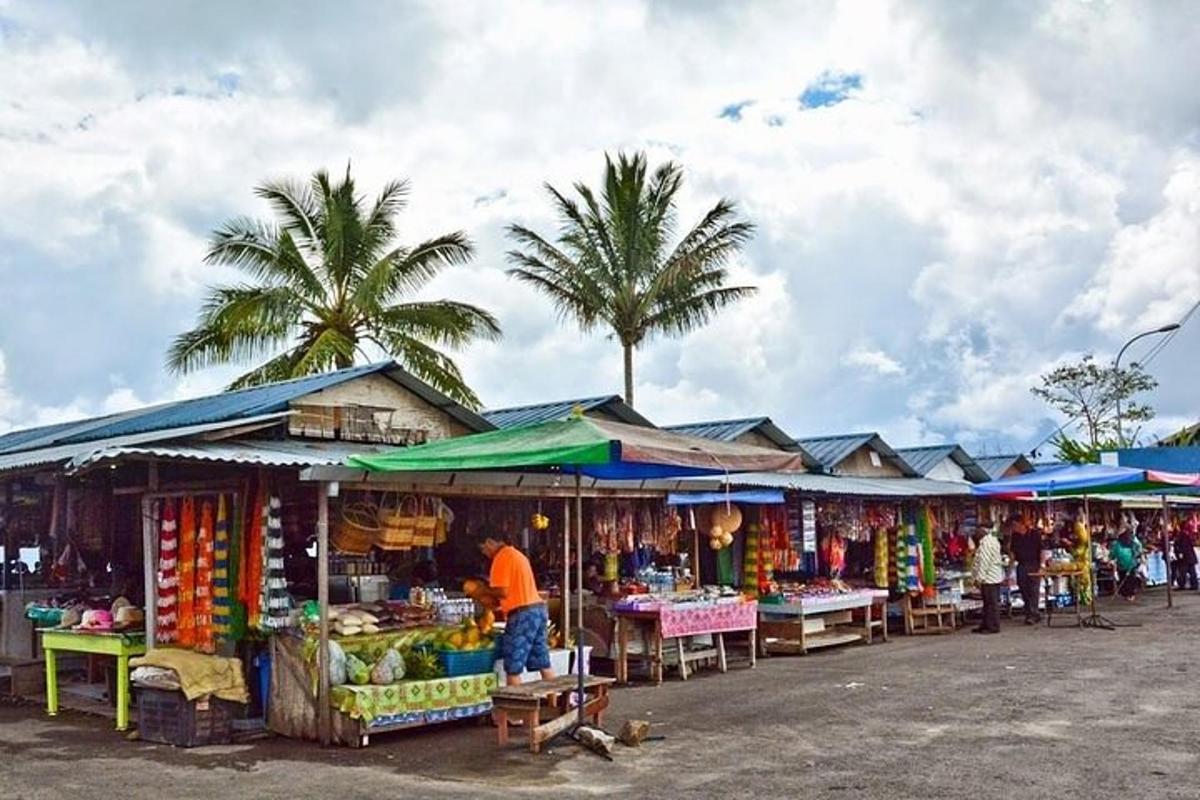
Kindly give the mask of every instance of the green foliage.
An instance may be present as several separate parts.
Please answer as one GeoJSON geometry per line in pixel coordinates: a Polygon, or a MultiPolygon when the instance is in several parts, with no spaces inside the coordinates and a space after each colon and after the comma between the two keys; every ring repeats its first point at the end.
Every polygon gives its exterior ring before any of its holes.
{"type": "Polygon", "coordinates": [[[1125,441],[1135,440],[1138,424],[1152,419],[1156,413],[1150,405],[1129,402],[1132,398],[1157,387],[1157,381],[1146,373],[1142,366],[1136,363],[1118,371],[1113,366],[1098,364],[1090,353],[1077,362],[1060,366],[1040,376],[1041,385],[1031,388],[1032,393],[1071,420],[1077,422],[1083,436],[1083,445],[1090,451],[1097,451],[1107,444],[1117,445],[1122,438],[1118,433],[1117,416],[1118,403],[1123,428],[1136,430],[1133,436],[1125,437],[1125,441]]]}
{"type": "Polygon", "coordinates": [[[598,194],[582,182],[574,185],[578,200],[546,185],[560,219],[560,229],[554,242],[516,223],[507,229],[517,248],[509,252],[510,275],[548,295],[563,318],[573,319],[584,332],[606,327],[621,344],[625,358],[625,391],[627,403],[633,400],[632,350],[652,335],[682,335],[707,323],[718,310],[756,291],[753,286],[729,287],[726,265],[752,236],[753,224],[737,219],[734,204],[722,198],[676,242],[677,225],[676,198],[684,180],[681,167],[668,161],[649,174],[645,154],[619,154],[615,162],[606,154],[603,187],[598,194]]]}
{"type": "Polygon", "coordinates": [[[419,378],[467,406],[477,408],[480,404],[456,365],[439,347],[459,348],[478,338],[497,339],[501,333],[494,316],[477,307],[448,300],[406,301],[445,268],[468,263],[473,247],[463,232],[449,233],[407,248],[397,242],[396,218],[407,202],[408,184],[399,180],[388,183],[373,204],[357,194],[348,166],[343,180],[333,183],[325,171],[317,171],[307,183],[284,181],[265,183],[254,191],[269,204],[278,219],[275,224],[244,218],[231,219],[214,232],[205,260],[207,264],[239,268],[248,278],[241,284],[211,288],[195,327],[176,338],[167,355],[168,367],[179,374],[219,364],[266,360],[234,382],[232,389],[352,366],[367,344],[374,344],[419,378]]]}
{"type": "Polygon", "coordinates": [[[1064,435],[1060,434],[1051,439],[1051,444],[1056,448],[1056,456],[1059,461],[1076,464],[1099,463],[1101,452],[1119,449],[1120,446],[1115,438],[1103,440],[1095,445],[1088,444],[1064,435]]]}

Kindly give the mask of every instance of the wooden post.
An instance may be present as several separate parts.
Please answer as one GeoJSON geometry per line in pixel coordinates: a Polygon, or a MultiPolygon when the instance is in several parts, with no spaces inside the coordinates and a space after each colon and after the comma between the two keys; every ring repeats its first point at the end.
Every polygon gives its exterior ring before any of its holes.
{"type": "Polygon", "coordinates": [[[146,647],[148,652],[154,649],[156,640],[157,618],[157,560],[155,538],[154,501],[148,496],[143,496],[141,503],[143,567],[144,587],[144,614],[146,638],[146,647]]]}
{"type": "Polygon", "coordinates": [[[576,495],[575,500],[576,562],[577,633],[576,652],[576,671],[578,678],[577,688],[578,696],[578,723],[583,724],[585,720],[584,708],[585,704],[584,683],[584,631],[583,594],[582,590],[583,580],[583,524],[581,475],[577,466],[575,478],[576,495]]]}
{"type": "Polygon", "coordinates": [[[3,574],[0,578],[0,588],[7,590],[10,565],[20,560],[19,547],[15,526],[13,522],[12,513],[14,504],[13,491],[13,485],[10,479],[5,485],[5,504],[3,514],[0,518],[4,523],[4,558],[0,566],[3,574]]]}
{"type": "Polygon", "coordinates": [[[1162,517],[1163,521],[1162,542],[1164,562],[1166,569],[1167,608],[1173,608],[1173,580],[1171,558],[1171,543],[1169,527],[1169,507],[1165,493],[1162,497],[1162,517]]]}
{"type": "MultiPolygon", "coordinates": [[[[563,509],[563,562],[561,599],[562,603],[561,620],[562,642],[566,645],[570,630],[570,597],[570,557],[571,517],[569,500],[564,500],[563,509]]],[[[577,592],[583,587],[576,587],[577,592]]]]}
{"type": "Polygon", "coordinates": [[[328,556],[329,534],[329,484],[323,481],[318,483],[317,534],[319,628],[318,665],[318,683],[317,702],[319,737],[322,745],[328,746],[331,742],[330,675],[329,666],[329,561],[328,556]]]}

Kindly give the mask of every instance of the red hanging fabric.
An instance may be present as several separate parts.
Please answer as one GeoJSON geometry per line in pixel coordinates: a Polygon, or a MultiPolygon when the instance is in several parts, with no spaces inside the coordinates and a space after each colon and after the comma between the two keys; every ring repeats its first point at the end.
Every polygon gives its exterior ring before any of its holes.
{"type": "Polygon", "coordinates": [[[214,651],[213,630],[213,573],[214,549],[213,508],[211,502],[205,501],[202,505],[199,529],[197,535],[197,551],[195,581],[195,633],[196,649],[210,653],[214,651]]]}
{"type": "Polygon", "coordinates": [[[181,646],[191,648],[195,643],[195,594],[196,526],[194,498],[188,497],[182,501],[180,516],[178,573],[179,577],[179,599],[178,642],[181,646]]]}
{"type": "Polygon", "coordinates": [[[161,511],[158,572],[157,579],[158,590],[156,622],[156,641],[163,644],[173,643],[177,637],[178,605],[178,527],[173,503],[168,500],[163,502],[161,511]]]}

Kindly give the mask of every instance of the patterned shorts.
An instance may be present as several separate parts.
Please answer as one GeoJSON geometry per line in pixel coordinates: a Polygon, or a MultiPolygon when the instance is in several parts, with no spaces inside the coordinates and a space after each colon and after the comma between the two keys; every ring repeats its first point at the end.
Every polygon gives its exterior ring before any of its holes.
{"type": "Polygon", "coordinates": [[[519,675],[526,671],[549,669],[551,665],[547,638],[548,614],[546,605],[541,604],[522,608],[511,612],[508,616],[500,646],[506,675],[519,675]]]}

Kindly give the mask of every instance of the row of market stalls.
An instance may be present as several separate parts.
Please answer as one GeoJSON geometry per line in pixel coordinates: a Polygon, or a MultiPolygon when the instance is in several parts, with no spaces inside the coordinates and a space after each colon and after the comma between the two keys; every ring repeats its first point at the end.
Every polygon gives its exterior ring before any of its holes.
{"type": "MultiPolygon", "coordinates": [[[[0,654],[14,690],[59,702],[115,708],[118,728],[127,726],[130,673],[144,681],[137,695],[142,727],[168,713],[170,692],[215,699],[210,713],[254,720],[285,736],[360,745],[377,733],[486,714],[501,672],[495,663],[493,621],[464,596],[464,580],[487,573],[476,544],[484,535],[510,540],[529,555],[552,613],[552,659],[559,674],[604,668],[627,680],[641,664],[652,679],[710,662],[725,668],[730,652],[750,658],[884,638],[895,631],[951,630],[972,607],[966,576],[974,531],[1021,514],[1063,547],[1082,506],[1072,499],[1049,505],[972,494],[972,481],[1032,472],[1022,458],[974,459],[955,446],[895,450],[874,434],[794,440],[766,418],[659,429],[613,396],[474,414],[389,363],[0,436],[0,487],[6,527],[0,654]],[[95,657],[113,657],[105,671],[95,657]]],[[[1165,528],[1160,508],[1132,511],[1120,502],[1096,501],[1087,510],[1096,539],[1136,519],[1148,531],[1165,528]]]]}

